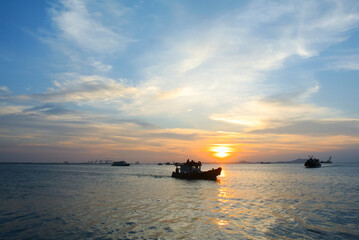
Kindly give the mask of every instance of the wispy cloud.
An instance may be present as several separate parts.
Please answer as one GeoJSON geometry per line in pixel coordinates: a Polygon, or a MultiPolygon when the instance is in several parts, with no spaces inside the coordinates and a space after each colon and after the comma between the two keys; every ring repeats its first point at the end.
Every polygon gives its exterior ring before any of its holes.
{"type": "Polygon", "coordinates": [[[288,122],[283,126],[252,131],[252,133],[257,133],[288,134],[302,135],[317,136],[348,136],[359,137],[359,120],[355,119],[353,120],[344,120],[340,121],[332,120],[318,120],[294,121],[288,122]]]}
{"type": "Polygon", "coordinates": [[[73,113],[75,112],[72,110],[66,109],[66,108],[60,105],[52,104],[44,104],[44,105],[32,107],[24,110],[22,111],[26,113],[37,112],[41,112],[42,114],[53,115],[74,114],[73,113]]]}
{"type": "Polygon", "coordinates": [[[7,95],[11,94],[11,92],[8,88],[7,86],[0,86],[0,96],[3,95],[7,95]]]}
{"type": "Polygon", "coordinates": [[[90,58],[90,65],[94,67],[96,69],[101,72],[105,72],[111,70],[112,68],[112,66],[111,65],[107,65],[98,60],[91,60],[90,58]]]}
{"type": "MultiPolygon", "coordinates": [[[[207,22],[205,28],[201,25],[190,26],[185,31],[166,37],[164,47],[152,51],[143,59],[148,59],[144,74],[147,78],[143,85],[169,90],[178,89],[184,86],[191,86],[190,101],[180,100],[187,108],[194,108],[199,105],[210,106],[212,111],[225,110],[238,103],[249,102],[269,94],[275,89],[267,75],[276,70],[285,68],[285,64],[291,59],[312,57],[317,55],[326,48],[347,38],[347,31],[355,27],[359,20],[357,13],[358,6],[349,7],[339,2],[326,2],[324,9],[322,4],[315,2],[278,3],[258,1],[250,4],[247,8],[237,11],[236,9],[217,19],[207,22]]],[[[171,103],[174,108],[166,108],[162,106],[163,112],[181,108],[181,104],[171,103]]],[[[313,87],[312,92],[318,91],[320,87],[313,87]]],[[[153,103],[144,99],[143,104],[153,103]]]]}
{"type": "Polygon", "coordinates": [[[284,92],[244,102],[235,107],[230,108],[226,113],[218,114],[213,114],[209,117],[213,120],[225,122],[241,126],[247,131],[277,127],[289,124],[289,122],[301,120],[318,120],[326,118],[332,118],[338,115],[338,111],[324,107],[317,106],[311,103],[307,103],[308,98],[313,94],[319,90],[319,86],[317,84],[316,86],[298,90],[293,92],[284,92]]]}
{"type": "Polygon", "coordinates": [[[20,95],[12,98],[20,100],[29,100],[45,102],[56,102],[63,103],[70,102],[75,103],[94,102],[92,103],[101,102],[110,102],[123,99],[131,98],[138,94],[136,89],[130,86],[125,85],[123,82],[100,76],[84,76],[73,74],[64,74],[60,76],[61,80],[54,81],[54,87],[43,93],[24,95],[20,95]]]}
{"type": "Polygon", "coordinates": [[[329,67],[333,69],[340,70],[353,70],[358,71],[359,69],[359,55],[351,55],[347,56],[337,56],[330,59],[329,67]]]}
{"type": "Polygon", "coordinates": [[[77,47],[83,50],[104,53],[111,53],[123,50],[130,41],[125,36],[120,34],[119,31],[115,31],[110,28],[101,22],[101,15],[91,12],[89,12],[85,1],[63,0],[58,8],[53,8],[51,12],[54,21],[58,27],[62,34],[60,36],[71,44],[76,44],[77,47]]]}

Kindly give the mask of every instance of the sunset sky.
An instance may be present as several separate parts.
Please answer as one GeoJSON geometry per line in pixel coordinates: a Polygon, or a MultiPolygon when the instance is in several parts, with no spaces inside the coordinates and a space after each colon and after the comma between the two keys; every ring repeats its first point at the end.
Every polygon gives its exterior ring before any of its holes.
{"type": "Polygon", "coordinates": [[[51,1],[0,1],[0,162],[85,162],[97,159],[105,159],[147,162],[182,161],[188,158],[205,162],[270,161],[283,161],[306,157],[312,154],[324,160],[333,154],[333,161],[359,161],[359,1],[195,1],[191,0],[167,1],[77,1],[73,0],[51,1]]]}

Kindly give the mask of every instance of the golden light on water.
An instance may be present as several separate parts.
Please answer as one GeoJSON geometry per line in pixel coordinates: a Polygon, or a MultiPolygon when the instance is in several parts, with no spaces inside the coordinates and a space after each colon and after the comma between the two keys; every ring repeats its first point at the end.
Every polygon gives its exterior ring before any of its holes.
{"type": "Polygon", "coordinates": [[[226,177],[226,173],[224,169],[222,169],[221,174],[218,176],[223,178],[224,177],[226,177]]]}
{"type": "Polygon", "coordinates": [[[222,220],[218,220],[217,223],[219,226],[223,226],[228,225],[229,221],[221,219],[222,220]]]}
{"type": "Polygon", "coordinates": [[[223,186],[220,186],[218,189],[218,195],[217,193],[218,200],[219,212],[221,213],[221,217],[216,220],[216,224],[219,226],[225,226],[229,224],[230,209],[227,207],[229,206],[228,203],[231,198],[228,193],[228,188],[223,186]]]}

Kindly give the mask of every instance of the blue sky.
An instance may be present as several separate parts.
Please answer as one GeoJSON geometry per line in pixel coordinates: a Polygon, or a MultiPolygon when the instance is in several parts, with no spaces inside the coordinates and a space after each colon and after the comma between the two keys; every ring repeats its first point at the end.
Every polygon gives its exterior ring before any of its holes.
{"type": "Polygon", "coordinates": [[[359,88],[359,3],[355,1],[79,1],[68,0],[64,1],[0,1],[0,161],[85,161],[104,158],[146,162],[175,161],[191,158],[207,161],[276,161],[303,158],[312,153],[326,159],[330,154],[337,161],[357,161],[359,156],[359,98],[357,92],[359,88]],[[219,150],[227,152],[224,158],[215,157],[219,150]]]}

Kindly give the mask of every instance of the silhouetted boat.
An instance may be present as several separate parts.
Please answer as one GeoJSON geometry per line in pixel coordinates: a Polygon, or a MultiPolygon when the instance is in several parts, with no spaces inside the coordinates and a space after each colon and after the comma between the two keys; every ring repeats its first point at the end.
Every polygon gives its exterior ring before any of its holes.
{"type": "Polygon", "coordinates": [[[183,163],[177,163],[175,164],[176,168],[175,172],[171,173],[173,178],[188,179],[199,179],[212,180],[216,180],[218,175],[220,175],[222,169],[219,166],[219,168],[206,171],[201,171],[201,168],[202,164],[200,161],[196,162],[192,160],[190,162],[188,158],[187,162],[183,163]]]}
{"type": "Polygon", "coordinates": [[[131,164],[124,162],[126,161],[116,161],[114,162],[113,162],[111,166],[128,166],[131,164]]]}
{"type": "Polygon", "coordinates": [[[309,156],[309,157],[305,163],[304,166],[307,168],[317,168],[321,167],[321,163],[320,163],[319,159],[312,157],[314,156],[309,156]]]}
{"type": "Polygon", "coordinates": [[[327,163],[331,164],[332,163],[331,158],[332,160],[332,156],[331,155],[327,161],[320,161],[320,163],[327,163]]]}

